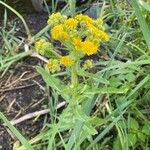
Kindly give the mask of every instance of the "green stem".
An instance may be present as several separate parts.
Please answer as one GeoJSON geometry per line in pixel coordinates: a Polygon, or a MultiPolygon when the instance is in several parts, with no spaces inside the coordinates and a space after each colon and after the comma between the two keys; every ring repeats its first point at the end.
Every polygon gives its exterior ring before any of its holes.
{"type": "Polygon", "coordinates": [[[52,13],[56,12],[55,11],[55,2],[56,1],[52,0],[52,13]]]}
{"type": "Polygon", "coordinates": [[[78,80],[77,71],[77,63],[76,63],[72,66],[71,70],[72,68],[71,77],[71,85],[74,87],[72,88],[76,88],[78,84],[78,80]]]}

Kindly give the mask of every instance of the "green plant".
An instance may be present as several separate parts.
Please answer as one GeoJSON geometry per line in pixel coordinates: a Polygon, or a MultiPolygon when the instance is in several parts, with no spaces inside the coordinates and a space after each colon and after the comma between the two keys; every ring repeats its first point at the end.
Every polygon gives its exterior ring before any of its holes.
{"type": "MultiPolygon", "coordinates": [[[[94,66],[90,60],[85,61],[83,67],[81,64],[81,59],[86,55],[91,55],[97,53],[99,44],[103,40],[108,41],[109,39],[108,35],[103,31],[102,21],[100,18],[95,21],[88,17],[89,16],[79,15],[75,16],[75,18],[71,18],[67,19],[67,17],[63,15],[63,17],[60,13],[52,14],[49,18],[48,23],[52,28],[51,31],[51,35],[52,39],[60,41],[65,47],[65,50],[68,51],[68,55],[62,56],[54,51],[54,48],[52,44],[43,39],[40,40],[35,43],[35,47],[38,52],[43,55],[49,56],[52,58],[48,62],[47,67],[51,73],[55,72],[60,71],[60,65],[67,67],[66,73],[68,81],[61,82],[58,78],[54,77],[45,70],[39,67],[37,69],[43,77],[45,81],[52,89],[56,90],[61,97],[68,103],[67,107],[59,117],[58,123],[52,124],[52,128],[49,132],[53,133],[50,135],[49,140],[48,149],[53,149],[54,140],[56,135],[62,134],[62,131],[67,131],[74,127],[76,121],[83,121],[84,123],[81,132],[80,131],[81,136],[90,136],[97,133],[93,126],[97,124],[91,124],[91,120],[92,118],[87,116],[83,110],[85,104],[90,100],[87,99],[92,99],[97,90],[102,93],[113,92],[117,91],[122,93],[124,90],[113,89],[111,90],[111,86],[103,89],[98,89],[96,81],[94,84],[93,73],[88,73],[88,69],[94,66]],[[96,38],[99,37],[99,40],[96,38]]],[[[106,122],[98,118],[94,118],[98,121],[94,123],[106,122]]],[[[62,141],[64,147],[69,148],[69,145],[67,145],[62,141]]]]}

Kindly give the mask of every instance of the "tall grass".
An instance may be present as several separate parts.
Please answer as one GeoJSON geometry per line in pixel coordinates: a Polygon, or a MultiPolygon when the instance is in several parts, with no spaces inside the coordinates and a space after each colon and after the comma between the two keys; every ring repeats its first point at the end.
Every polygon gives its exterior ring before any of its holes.
{"type": "Polygon", "coordinates": [[[20,132],[12,125],[11,124],[3,114],[3,113],[0,112],[0,119],[3,120],[3,121],[5,124],[10,130],[18,139],[26,149],[33,150],[32,146],[30,144],[25,138],[26,137],[22,136],[20,132]]]}
{"type": "Polygon", "coordinates": [[[20,18],[24,26],[29,39],[31,38],[31,34],[28,26],[21,14],[20,14],[14,9],[2,1],[0,0],[0,4],[2,5],[10,10],[20,18]]]}
{"type": "Polygon", "coordinates": [[[144,38],[149,49],[150,52],[150,35],[149,37],[150,33],[150,29],[144,17],[140,8],[140,6],[138,2],[136,1],[138,0],[134,0],[132,1],[131,2],[131,3],[135,11],[135,13],[137,17],[138,21],[140,25],[141,30],[143,34],[144,38]]]}

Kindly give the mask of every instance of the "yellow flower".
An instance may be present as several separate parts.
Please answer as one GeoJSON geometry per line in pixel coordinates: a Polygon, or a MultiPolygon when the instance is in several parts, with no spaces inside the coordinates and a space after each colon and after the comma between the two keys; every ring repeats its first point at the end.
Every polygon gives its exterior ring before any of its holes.
{"type": "Polygon", "coordinates": [[[76,19],[81,22],[88,23],[94,24],[93,23],[93,19],[86,15],[78,14],[80,15],[76,15],[75,18],[76,19]]]}
{"type": "Polygon", "coordinates": [[[62,32],[64,31],[60,32],[60,40],[64,40],[64,41],[68,39],[69,37],[68,38],[68,33],[66,32],[62,32]]]}
{"type": "Polygon", "coordinates": [[[72,18],[70,18],[64,22],[64,25],[69,28],[75,28],[77,26],[78,22],[78,21],[72,18]]]}
{"type": "Polygon", "coordinates": [[[98,29],[103,30],[104,30],[103,22],[102,18],[98,17],[100,18],[97,18],[94,22],[94,24],[98,29]]]}
{"type": "MultiPolygon", "coordinates": [[[[67,17],[60,14],[61,13],[55,13],[57,14],[52,14],[49,18],[49,23],[51,23],[52,24],[51,35],[52,39],[62,42],[66,48],[69,52],[72,50],[74,51],[71,54],[73,53],[75,58],[81,58],[85,55],[87,55],[89,56],[97,53],[99,46],[102,41],[109,41],[109,37],[107,33],[104,32],[103,27],[103,22],[101,18],[96,19],[98,20],[93,20],[93,19],[86,15],[82,15],[82,14],[77,15],[73,18],[71,18],[67,19],[67,17]],[[53,20],[55,22],[53,25],[53,20]],[[65,17],[64,18],[64,19],[61,18],[65,17]]],[[[69,56],[63,56],[60,61],[62,65],[69,66],[71,65],[73,61],[72,60],[69,56]]]]}
{"type": "Polygon", "coordinates": [[[109,37],[108,34],[103,31],[99,30],[99,34],[98,32],[100,38],[105,41],[109,41],[109,37]]]}
{"type": "Polygon", "coordinates": [[[63,27],[61,23],[60,25],[56,25],[51,31],[51,35],[54,40],[59,40],[60,36],[60,31],[61,33],[63,31],[63,27]]]}
{"type": "Polygon", "coordinates": [[[87,54],[88,56],[91,55],[96,54],[98,49],[98,45],[93,42],[89,41],[84,41],[82,45],[82,49],[83,53],[87,54]]]}
{"type": "Polygon", "coordinates": [[[60,64],[61,64],[67,67],[68,66],[72,66],[73,65],[73,61],[71,57],[69,56],[62,56],[60,60],[60,64]]]}
{"type": "Polygon", "coordinates": [[[94,36],[98,37],[99,29],[97,28],[93,25],[88,23],[87,25],[88,29],[94,36]]]}
{"type": "Polygon", "coordinates": [[[51,31],[51,35],[54,40],[67,40],[68,39],[68,35],[67,32],[63,31],[63,25],[62,24],[55,26],[51,31]]]}
{"type": "Polygon", "coordinates": [[[35,43],[35,49],[39,50],[40,49],[41,49],[43,43],[47,42],[46,41],[45,39],[41,39],[35,43]]]}
{"type": "Polygon", "coordinates": [[[35,43],[35,47],[36,51],[42,55],[46,54],[46,52],[53,50],[53,46],[49,41],[48,43],[45,39],[41,39],[35,43]]]}
{"type": "Polygon", "coordinates": [[[83,65],[85,69],[89,69],[93,67],[93,64],[91,60],[87,60],[83,63],[85,64],[83,65]]]}
{"type": "Polygon", "coordinates": [[[54,26],[64,22],[67,18],[68,17],[64,15],[60,15],[62,14],[58,12],[59,13],[53,13],[53,14],[49,16],[49,18],[47,22],[50,26],[54,26]]]}
{"type": "Polygon", "coordinates": [[[47,66],[50,72],[53,73],[59,71],[60,71],[60,65],[58,60],[56,59],[50,59],[47,64],[47,66]]]}
{"type": "Polygon", "coordinates": [[[76,51],[77,50],[83,52],[83,53],[89,55],[87,56],[97,53],[98,48],[98,44],[94,42],[88,41],[90,40],[84,41],[82,43],[81,39],[76,38],[76,40],[75,38],[73,43],[76,51]]]}
{"type": "Polygon", "coordinates": [[[79,50],[78,51],[82,49],[83,42],[80,40],[82,39],[76,38],[73,39],[73,44],[75,48],[75,50],[79,50]]]}
{"type": "Polygon", "coordinates": [[[97,40],[109,41],[109,37],[108,34],[103,31],[98,29],[98,28],[91,24],[87,24],[87,26],[89,30],[91,33],[92,35],[93,33],[93,37],[94,35],[96,39],[97,37],[97,40]]]}

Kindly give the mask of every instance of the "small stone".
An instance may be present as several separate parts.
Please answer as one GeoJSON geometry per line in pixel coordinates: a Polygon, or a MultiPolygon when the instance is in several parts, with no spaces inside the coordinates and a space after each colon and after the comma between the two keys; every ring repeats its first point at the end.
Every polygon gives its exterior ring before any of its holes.
{"type": "Polygon", "coordinates": [[[94,19],[97,19],[97,4],[95,3],[96,4],[92,4],[90,8],[85,12],[85,14],[94,19]]]}

